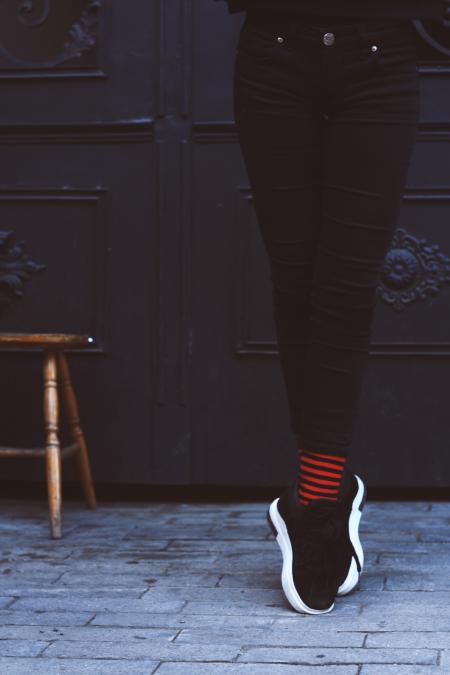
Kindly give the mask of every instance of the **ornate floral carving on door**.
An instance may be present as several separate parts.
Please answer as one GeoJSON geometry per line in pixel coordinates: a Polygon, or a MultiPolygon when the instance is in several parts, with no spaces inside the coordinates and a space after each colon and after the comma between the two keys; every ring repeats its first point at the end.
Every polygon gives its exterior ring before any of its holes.
{"type": "Polygon", "coordinates": [[[12,75],[11,71],[33,69],[45,70],[66,65],[69,60],[83,58],[83,67],[96,67],[96,57],[95,53],[98,31],[98,13],[102,0],[74,0],[69,3],[59,2],[55,0],[5,0],[0,6],[0,71],[9,71],[8,76],[12,75]]]}

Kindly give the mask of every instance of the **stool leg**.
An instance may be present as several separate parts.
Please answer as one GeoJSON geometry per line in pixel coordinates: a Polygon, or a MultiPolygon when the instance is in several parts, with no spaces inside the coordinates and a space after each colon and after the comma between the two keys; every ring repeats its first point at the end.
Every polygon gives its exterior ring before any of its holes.
{"type": "Polygon", "coordinates": [[[46,442],[46,455],[47,481],[50,515],[50,526],[52,538],[61,538],[62,534],[61,509],[61,453],[59,433],[59,413],[57,379],[57,364],[55,351],[45,350],[43,357],[44,401],[44,411],[46,442]]]}
{"type": "Polygon", "coordinates": [[[82,485],[83,490],[87,504],[91,508],[96,508],[96,499],[91,472],[89,458],[86,444],[83,432],[80,425],[79,415],[77,402],[74,390],[72,384],[68,365],[66,357],[63,351],[59,351],[58,356],[59,380],[61,385],[62,397],[72,439],[78,444],[78,448],[77,456],[82,485]]]}

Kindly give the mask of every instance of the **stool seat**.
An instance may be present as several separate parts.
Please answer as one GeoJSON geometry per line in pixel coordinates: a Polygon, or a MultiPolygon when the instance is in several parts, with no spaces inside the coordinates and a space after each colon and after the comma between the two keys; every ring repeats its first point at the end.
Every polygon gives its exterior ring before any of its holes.
{"type": "Polygon", "coordinates": [[[81,334],[51,333],[0,333],[0,345],[5,345],[27,347],[27,346],[34,347],[49,347],[56,348],[61,347],[65,349],[76,348],[87,346],[93,343],[93,338],[87,335],[81,334]]]}

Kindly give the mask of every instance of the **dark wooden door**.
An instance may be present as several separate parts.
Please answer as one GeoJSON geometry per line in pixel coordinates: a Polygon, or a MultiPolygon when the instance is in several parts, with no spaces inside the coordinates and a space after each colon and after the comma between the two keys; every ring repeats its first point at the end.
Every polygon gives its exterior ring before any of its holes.
{"type": "MultiPolygon", "coordinates": [[[[0,242],[2,299],[0,330],[5,331],[64,331],[89,333],[95,340],[88,352],[69,355],[96,481],[151,481],[155,429],[153,391],[159,295],[155,292],[161,259],[157,249],[161,207],[158,201],[158,147],[154,123],[160,104],[159,3],[135,2],[133,12],[126,3],[91,0],[36,0],[32,2],[4,1],[0,8],[0,84],[3,102],[0,113],[0,242]],[[46,267],[33,271],[33,263],[46,267]],[[22,279],[28,268],[30,279],[22,279]],[[24,242],[20,253],[17,242],[24,242]]],[[[40,356],[7,352],[0,355],[2,378],[2,446],[10,443],[31,447],[43,441],[40,356]]],[[[29,478],[44,477],[44,466],[35,460],[2,460],[2,476],[29,478]]],[[[77,475],[70,460],[64,464],[64,478],[77,475]]]]}
{"type": "MultiPolygon", "coordinates": [[[[224,5],[207,0],[138,0],[130,4],[116,0],[26,1],[6,0],[0,7],[0,80],[3,104],[0,113],[0,294],[0,330],[86,331],[95,339],[87,352],[71,354],[70,359],[96,482],[173,484],[278,485],[285,483],[295,468],[295,445],[289,429],[287,404],[274,335],[268,265],[260,240],[249,187],[232,118],[232,74],[237,38],[243,15],[228,16],[224,5]]],[[[450,467],[447,381],[450,373],[449,273],[450,157],[448,146],[450,113],[450,73],[445,29],[419,25],[424,105],[420,133],[410,175],[395,246],[389,253],[380,293],[373,348],[355,441],[354,463],[373,485],[450,485],[450,467]],[[394,457],[394,471],[387,473],[382,465],[394,457]]],[[[41,373],[38,354],[0,353],[2,380],[0,444],[35,445],[42,437],[41,373]]],[[[44,468],[33,461],[2,460],[2,477],[44,478],[44,468]]],[[[64,469],[65,478],[76,477],[69,462],[64,469]]]]}

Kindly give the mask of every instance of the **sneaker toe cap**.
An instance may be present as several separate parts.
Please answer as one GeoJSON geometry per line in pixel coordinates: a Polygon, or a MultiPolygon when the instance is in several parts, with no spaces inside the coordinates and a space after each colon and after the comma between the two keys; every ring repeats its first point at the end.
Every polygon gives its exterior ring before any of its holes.
{"type": "Polygon", "coordinates": [[[321,594],[323,595],[314,594],[316,595],[305,598],[305,603],[312,609],[320,610],[324,610],[329,609],[332,605],[334,601],[334,597],[330,597],[330,595],[321,594]]]}
{"type": "Polygon", "coordinates": [[[324,587],[319,580],[314,581],[310,579],[307,580],[298,578],[300,575],[294,575],[294,582],[298,595],[305,604],[312,609],[325,610],[329,608],[333,603],[335,599],[336,593],[332,593],[329,588],[324,587]]]}

